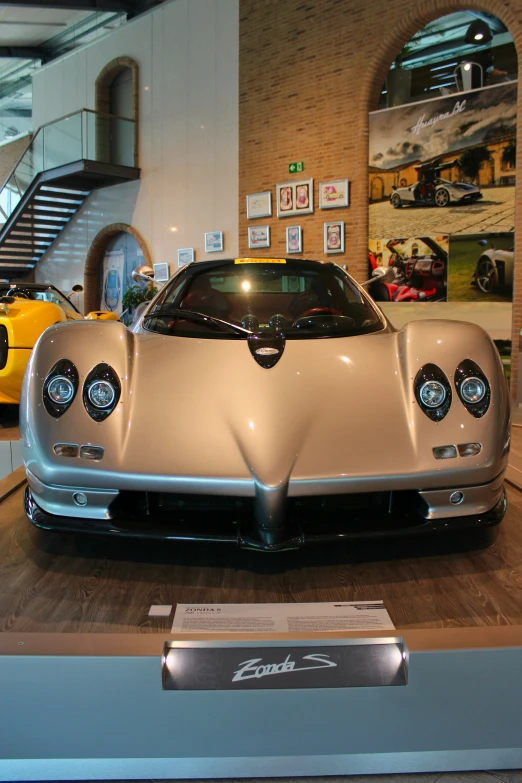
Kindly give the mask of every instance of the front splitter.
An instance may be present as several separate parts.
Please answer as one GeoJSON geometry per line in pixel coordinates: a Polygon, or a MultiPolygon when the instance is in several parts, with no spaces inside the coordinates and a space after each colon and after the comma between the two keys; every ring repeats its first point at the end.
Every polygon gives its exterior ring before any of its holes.
{"type": "Polygon", "coordinates": [[[149,540],[196,541],[211,543],[226,543],[249,549],[277,552],[316,544],[436,535],[454,534],[462,531],[491,528],[502,522],[506,509],[506,496],[504,488],[496,505],[488,511],[480,514],[431,520],[422,520],[417,524],[400,524],[400,517],[395,525],[363,530],[349,531],[350,520],[332,522],[331,526],[323,524],[315,527],[311,524],[301,525],[293,522],[282,534],[276,543],[267,543],[264,539],[264,531],[247,520],[244,525],[233,526],[232,530],[220,530],[215,527],[201,530],[185,527],[177,527],[175,521],[171,525],[159,524],[153,519],[86,519],[60,516],[47,513],[37,505],[30,490],[26,486],[24,497],[24,506],[27,517],[35,527],[45,530],[66,533],[82,533],[96,535],[149,540]]]}

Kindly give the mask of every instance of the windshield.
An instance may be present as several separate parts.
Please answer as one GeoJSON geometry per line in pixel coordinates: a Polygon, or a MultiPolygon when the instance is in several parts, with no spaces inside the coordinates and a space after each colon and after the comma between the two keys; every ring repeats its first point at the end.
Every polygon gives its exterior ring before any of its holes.
{"type": "Polygon", "coordinates": [[[350,281],[344,273],[333,265],[295,260],[281,260],[277,262],[253,262],[237,260],[208,266],[203,264],[189,267],[167,285],[152,309],[145,317],[143,325],[146,330],[182,336],[224,339],[244,339],[247,335],[241,328],[253,332],[283,332],[288,339],[347,336],[370,333],[386,327],[378,312],[350,281]],[[208,322],[188,315],[183,318],[183,310],[208,315],[208,322]]]}
{"type": "Polygon", "coordinates": [[[53,286],[37,286],[33,284],[25,286],[23,283],[11,284],[4,284],[0,286],[0,295],[4,296],[8,295],[20,298],[47,302],[78,311],[71,301],[53,286]]]}

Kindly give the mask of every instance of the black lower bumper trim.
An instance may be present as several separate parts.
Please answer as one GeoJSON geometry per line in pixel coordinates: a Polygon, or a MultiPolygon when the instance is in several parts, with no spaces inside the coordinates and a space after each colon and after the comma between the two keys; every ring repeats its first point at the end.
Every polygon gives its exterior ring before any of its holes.
{"type": "Polygon", "coordinates": [[[506,508],[505,490],[494,508],[482,514],[430,520],[419,519],[417,514],[397,515],[387,520],[387,524],[363,529],[350,530],[350,518],[341,522],[337,520],[328,523],[324,521],[315,526],[310,522],[300,525],[290,522],[283,539],[273,544],[266,543],[255,526],[250,523],[221,525],[216,524],[208,525],[203,528],[156,521],[152,518],[118,518],[103,520],[66,517],[49,514],[37,505],[28,487],[26,487],[24,499],[25,512],[32,524],[44,530],[68,533],[81,533],[139,539],[158,540],[197,541],[234,544],[239,547],[265,551],[281,551],[316,544],[434,535],[453,534],[468,530],[491,528],[502,522],[506,508]],[[412,523],[413,515],[417,519],[412,523]]]}

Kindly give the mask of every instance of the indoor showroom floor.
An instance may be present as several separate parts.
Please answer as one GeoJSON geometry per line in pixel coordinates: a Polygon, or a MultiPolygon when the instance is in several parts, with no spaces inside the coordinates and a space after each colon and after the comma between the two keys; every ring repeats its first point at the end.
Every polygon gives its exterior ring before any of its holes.
{"type": "MultiPolygon", "coordinates": [[[[133,633],[169,633],[173,618],[148,616],[151,604],[205,603],[326,602],[382,599],[397,630],[513,626],[522,625],[522,418],[517,410],[514,418],[507,514],[491,546],[473,549],[465,541],[459,546],[438,540],[407,541],[345,547],[318,547],[272,555],[203,544],[137,544],[119,540],[101,541],[38,531],[29,524],[23,511],[24,468],[20,468],[0,482],[0,632],[133,633]]],[[[522,783],[522,771],[491,771],[317,778],[295,778],[301,781],[340,781],[378,783],[495,783],[522,783]]],[[[15,423],[4,427],[3,439],[18,437],[15,423]]]]}

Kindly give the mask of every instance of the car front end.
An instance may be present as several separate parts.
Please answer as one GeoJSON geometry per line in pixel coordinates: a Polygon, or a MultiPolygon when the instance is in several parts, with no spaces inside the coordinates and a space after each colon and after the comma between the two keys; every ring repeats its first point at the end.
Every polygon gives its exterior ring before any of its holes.
{"type": "MultiPolygon", "coordinates": [[[[266,550],[284,549],[320,541],[444,532],[499,524],[505,509],[503,482],[509,444],[509,408],[507,387],[496,348],[478,326],[454,322],[415,322],[395,332],[366,298],[351,309],[350,334],[345,334],[348,315],[298,316],[282,337],[270,329],[249,331],[238,325],[224,333],[200,326],[194,316],[169,315],[157,299],[133,333],[116,322],[56,326],[43,336],[27,367],[21,410],[24,461],[28,479],[26,511],[33,524],[48,529],[153,538],[223,541],[266,550]],[[316,329],[323,339],[311,338],[316,329]]],[[[218,264],[213,273],[214,285],[228,291],[218,264]]],[[[302,306],[311,294],[296,287],[302,306]]],[[[271,307],[284,298],[270,289],[271,307]]],[[[254,284],[254,263],[243,281],[254,284]]],[[[247,300],[237,301],[238,313],[247,300]]]]}

